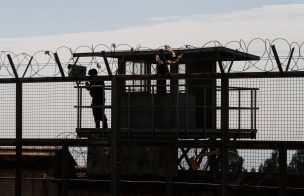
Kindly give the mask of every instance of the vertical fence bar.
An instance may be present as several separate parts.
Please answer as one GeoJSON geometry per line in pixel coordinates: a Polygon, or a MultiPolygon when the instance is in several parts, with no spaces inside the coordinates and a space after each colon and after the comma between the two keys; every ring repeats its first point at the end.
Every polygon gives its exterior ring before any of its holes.
{"type": "Polygon", "coordinates": [[[206,137],[207,121],[207,113],[206,109],[207,110],[206,95],[206,88],[208,87],[202,86],[203,90],[203,113],[204,117],[203,122],[203,134],[205,139],[206,137]]]}
{"type": "Polygon", "coordinates": [[[152,85],[152,89],[151,102],[152,102],[151,105],[151,112],[152,110],[151,117],[151,124],[152,136],[154,136],[155,127],[154,122],[154,112],[155,108],[154,103],[154,99],[155,91],[154,93],[155,87],[154,89],[155,85],[152,85]]]}
{"type": "Polygon", "coordinates": [[[254,93],[254,108],[255,106],[254,113],[254,129],[256,130],[257,129],[256,125],[257,115],[257,90],[255,90],[254,93]]]}
{"type": "Polygon", "coordinates": [[[79,109],[79,127],[82,128],[82,88],[78,89],[80,90],[79,95],[80,102],[79,109]]]}
{"type": "Polygon", "coordinates": [[[171,196],[172,194],[172,167],[171,169],[172,163],[171,157],[170,155],[171,149],[169,145],[167,145],[166,148],[166,196],[171,196]]]}
{"type": "Polygon", "coordinates": [[[240,133],[241,125],[241,91],[242,90],[238,89],[238,133],[240,133]]]}
{"type": "Polygon", "coordinates": [[[286,194],[286,180],[287,162],[287,149],[281,148],[279,150],[279,191],[278,195],[281,196],[285,196],[286,194]]]}
{"type": "Polygon", "coordinates": [[[221,152],[222,156],[221,175],[222,184],[221,195],[223,196],[227,196],[228,194],[228,149],[226,148],[226,144],[229,140],[228,136],[229,124],[229,80],[227,76],[223,75],[221,79],[221,117],[222,143],[222,147],[221,152]]]}
{"type": "Polygon", "coordinates": [[[68,186],[69,170],[69,162],[68,155],[69,153],[68,146],[64,145],[63,147],[62,145],[61,163],[62,167],[61,174],[62,178],[61,185],[61,196],[68,196],[68,186]]]}
{"type": "Polygon", "coordinates": [[[15,196],[21,196],[22,194],[22,84],[19,80],[17,83],[16,81],[16,164],[15,183],[15,196]]]}
{"type": "Polygon", "coordinates": [[[254,115],[253,111],[254,113],[253,102],[254,97],[253,94],[253,90],[250,90],[250,97],[251,101],[250,102],[251,104],[250,109],[251,107],[250,112],[250,118],[251,124],[250,122],[251,126],[251,130],[253,130],[253,123],[254,119],[254,115]]]}
{"type": "MultiPolygon", "coordinates": [[[[140,87],[139,91],[140,90],[141,93],[143,90],[143,80],[140,80],[139,83],[140,87]]],[[[142,67],[142,63],[139,63],[140,70],[138,74],[143,74],[142,67]]]]}
{"type": "Polygon", "coordinates": [[[131,105],[131,92],[130,94],[131,90],[129,85],[128,87],[128,96],[127,101],[128,99],[127,106],[127,125],[128,137],[130,137],[130,118],[131,120],[130,116],[131,112],[130,111],[131,107],[130,109],[131,105]]]}
{"type": "Polygon", "coordinates": [[[120,156],[119,147],[117,143],[118,138],[119,139],[120,135],[120,131],[121,127],[120,123],[121,107],[121,92],[122,90],[121,85],[122,87],[121,82],[117,77],[118,76],[114,76],[112,79],[112,112],[111,125],[112,129],[111,148],[112,152],[111,167],[111,195],[114,196],[119,196],[120,194],[120,156]]]}
{"type": "Polygon", "coordinates": [[[186,137],[188,138],[189,133],[190,119],[190,106],[189,93],[189,89],[187,84],[185,85],[186,91],[186,104],[187,104],[186,108],[187,112],[186,110],[187,113],[186,116],[187,114],[186,119],[187,117],[186,132],[186,137]]]}
{"type": "Polygon", "coordinates": [[[77,127],[78,129],[81,128],[80,125],[80,83],[77,82],[77,127]]]}
{"type": "Polygon", "coordinates": [[[176,96],[176,125],[177,135],[176,133],[177,136],[177,140],[179,137],[179,94],[177,91],[176,96]]]}

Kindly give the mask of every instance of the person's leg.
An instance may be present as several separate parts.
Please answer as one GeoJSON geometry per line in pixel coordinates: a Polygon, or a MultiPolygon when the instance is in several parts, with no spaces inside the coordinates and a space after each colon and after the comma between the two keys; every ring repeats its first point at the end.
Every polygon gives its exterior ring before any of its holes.
{"type": "Polygon", "coordinates": [[[93,113],[95,124],[95,128],[100,128],[100,117],[98,109],[94,108],[93,109],[93,113]]]}
{"type": "Polygon", "coordinates": [[[100,128],[100,121],[98,119],[96,122],[95,120],[95,126],[96,124],[95,128],[100,128]]]}
{"type": "Polygon", "coordinates": [[[102,122],[103,122],[103,128],[108,128],[107,119],[106,115],[104,115],[104,118],[102,122]]]}

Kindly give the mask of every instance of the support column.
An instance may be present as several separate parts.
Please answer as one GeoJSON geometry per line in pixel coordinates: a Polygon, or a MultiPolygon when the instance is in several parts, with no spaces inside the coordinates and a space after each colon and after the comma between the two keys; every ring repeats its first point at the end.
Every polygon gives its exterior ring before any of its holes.
{"type": "MultiPolygon", "coordinates": [[[[164,79],[162,80],[157,80],[157,90],[156,88],[157,94],[166,94],[166,80],[164,79]]],[[[157,64],[156,68],[158,76],[159,75],[165,75],[169,73],[168,70],[168,69],[167,65],[163,64],[157,64]]]]}
{"type": "Polygon", "coordinates": [[[17,83],[16,81],[16,164],[15,183],[15,196],[21,196],[22,194],[22,84],[19,80],[17,83]]]}
{"type": "Polygon", "coordinates": [[[284,196],[287,195],[286,192],[286,181],[287,163],[287,150],[283,148],[279,149],[279,191],[278,195],[280,196],[284,196]]]}
{"type": "Polygon", "coordinates": [[[172,152],[171,148],[168,144],[166,147],[166,196],[171,196],[172,194],[172,161],[171,157],[173,156],[170,156],[170,152],[172,152]]]}
{"type": "Polygon", "coordinates": [[[60,158],[61,158],[61,167],[62,165],[61,172],[61,190],[59,195],[62,196],[68,196],[69,178],[69,168],[68,168],[70,164],[69,163],[68,153],[69,154],[68,146],[64,146],[66,145],[62,146],[62,150],[60,158]]]}
{"type": "Polygon", "coordinates": [[[121,81],[116,77],[118,76],[113,76],[112,83],[112,111],[111,126],[112,130],[111,147],[112,158],[111,161],[111,195],[114,196],[120,196],[120,148],[117,143],[117,142],[120,137],[120,131],[121,127],[120,120],[121,111],[120,113],[121,107],[121,81]]]}
{"type": "Polygon", "coordinates": [[[226,145],[229,140],[228,136],[229,124],[229,80],[226,75],[223,75],[221,79],[221,118],[222,144],[221,153],[222,157],[221,168],[222,192],[221,196],[227,196],[228,194],[228,150],[226,146],[226,145]]]}

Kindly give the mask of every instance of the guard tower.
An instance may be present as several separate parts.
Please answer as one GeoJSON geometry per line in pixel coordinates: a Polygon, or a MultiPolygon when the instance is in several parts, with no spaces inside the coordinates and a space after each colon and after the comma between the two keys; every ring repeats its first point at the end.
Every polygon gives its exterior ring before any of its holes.
{"type": "MultiPolygon", "coordinates": [[[[108,58],[114,59],[118,62],[117,75],[130,75],[135,77],[131,80],[121,80],[121,101],[119,118],[121,138],[134,138],[141,139],[145,138],[166,139],[216,139],[222,137],[222,131],[219,125],[221,106],[219,102],[221,86],[217,84],[217,80],[213,77],[206,79],[199,78],[199,74],[208,74],[212,75],[217,73],[217,66],[222,74],[224,70],[222,62],[226,61],[230,62],[239,61],[259,60],[260,57],[223,47],[197,48],[172,49],[168,46],[160,50],[141,50],[137,51],[131,50],[125,51],[85,53],[75,53],[73,57],[103,57],[109,74],[112,75],[108,62],[108,58]],[[170,78],[169,75],[184,75],[185,79],[170,78]],[[151,75],[151,79],[141,79],[142,75],[151,75]],[[194,78],[187,78],[188,74],[198,75],[194,78]]],[[[256,94],[257,88],[229,87],[229,91],[235,92],[234,105],[227,109],[236,112],[238,121],[234,127],[229,127],[228,138],[249,138],[254,139],[256,135],[256,94]],[[246,101],[241,98],[248,94],[246,101]],[[245,113],[250,117],[242,118],[245,113]],[[244,102],[249,103],[244,108],[244,102]]],[[[159,147],[148,148],[150,149],[126,147],[121,149],[122,153],[126,155],[121,161],[127,163],[121,171],[122,175],[148,175],[165,176],[163,161],[166,153],[159,147]],[[145,159],[144,164],[139,160],[145,159]],[[143,168],[138,172],[138,167],[143,168]],[[137,168],[133,166],[139,164],[137,168]]],[[[94,166],[90,165],[91,159],[89,148],[88,169],[92,168],[92,174],[105,175],[109,174],[110,168],[110,163],[104,155],[105,149],[95,150],[100,160],[94,166]]],[[[89,137],[93,135],[103,137],[111,137],[111,129],[94,129],[79,126],[76,131],[79,137],[89,137]]],[[[176,176],[178,167],[178,149],[171,149],[170,156],[172,167],[172,174],[176,176]]],[[[81,105],[79,105],[78,115],[81,115],[81,105]]],[[[119,117],[112,115],[112,120],[119,117]]],[[[78,86],[79,91],[82,88],[78,86]]]]}

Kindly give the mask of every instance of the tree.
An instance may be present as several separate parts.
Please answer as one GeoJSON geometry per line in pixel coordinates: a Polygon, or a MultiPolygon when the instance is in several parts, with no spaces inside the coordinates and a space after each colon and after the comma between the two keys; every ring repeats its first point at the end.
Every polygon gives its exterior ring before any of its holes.
{"type": "Polygon", "coordinates": [[[271,157],[271,158],[265,160],[264,163],[259,166],[259,172],[274,172],[278,171],[279,165],[278,160],[279,156],[279,152],[276,150],[272,152],[271,157]]]}
{"type": "Polygon", "coordinates": [[[290,163],[288,167],[288,170],[292,172],[304,172],[304,150],[297,150],[295,154],[293,155],[290,163]]]}
{"type": "MultiPolygon", "coordinates": [[[[277,151],[273,151],[271,155],[271,158],[265,160],[264,163],[259,166],[259,172],[277,172],[279,167],[278,158],[279,160],[279,152],[277,151]]],[[[288,170],[291,172],[304,172],[304,150],[297,150],[295,154],[292,157],[291,161],[288,166],[288,170]]]]}

